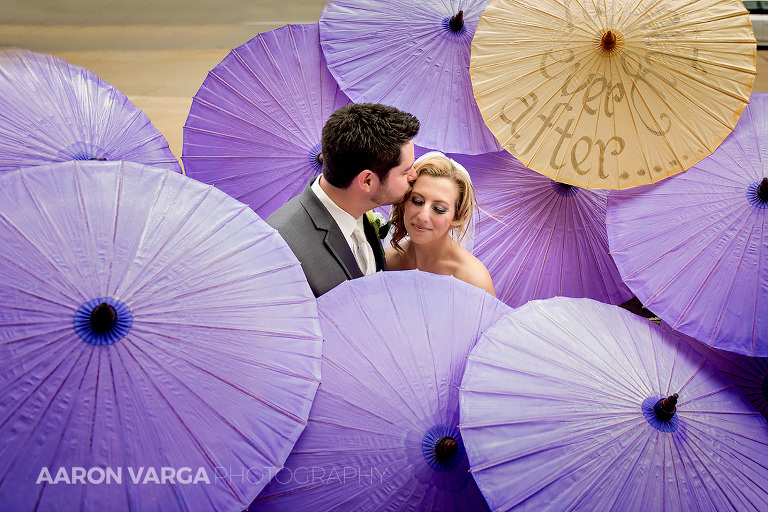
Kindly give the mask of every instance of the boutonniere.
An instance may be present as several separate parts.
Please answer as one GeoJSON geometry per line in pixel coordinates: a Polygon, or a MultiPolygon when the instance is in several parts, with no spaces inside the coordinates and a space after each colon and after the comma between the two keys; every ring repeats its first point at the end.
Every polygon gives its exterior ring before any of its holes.
{"type": "Polygon", "coordinates": [[[379,239],[384,239],[387,235],[389,231],[391,223],[390,221],[385,222],[384,216],[381,213],[371,210],[365,214],[369,222],[373,227],[375,229],[379,239]]]}

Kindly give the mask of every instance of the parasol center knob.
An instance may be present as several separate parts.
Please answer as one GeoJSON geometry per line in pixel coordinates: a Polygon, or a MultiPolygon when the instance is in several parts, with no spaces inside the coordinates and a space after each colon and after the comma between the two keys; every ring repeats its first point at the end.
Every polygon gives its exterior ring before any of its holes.
{"type": "Polygon", "coordinates": [[[573,186],[573,185],[561,182],[556,182],[558,185],[567,190],[570,190],[573,186]]]}
{"type": "Polygon", "coordinates": [[[760,183],[757,188],[757,194],[759,198],[763,201],[768,202],[768,177],[764,177],[760,183]]]}
{"type": "Polygon", "coordinates": [[[613,50],[617,44],[617,39],[614,33],[610,29],[601,37],[601,46],[604,50],[609,51],[613,50]]]}
{"type": "Polygon", "coordinates": [[[460,32],[464,26],[463,10],[459,10],[457,14],[450,18],[449,25],[450,30],[456,33],[460,32]]]}
{"type": "Polygon", "coordinates": [[[106,302],[102,302],[93,309],[90,316],[90,324],[93,331],[97,333],[104,333],[113,329],[117,322],[117,313],[114,307],[106,302]]]}
{"type": "Polygon", "coordinates": [[[661,421],[670,421],[676,412],[676,405],[678,398],[678,394],[676,393],[660,400],[654,405],[653,409],[655,416],[661,421]]]}
{"type": "Polygon", "coordinates": [[[459,448],[459,444],[453,437],[445,436],[438,439],[435,443],[434,449],[436,458],[438,461],[443,462],[449,460],[457,454],[459,448]]]}

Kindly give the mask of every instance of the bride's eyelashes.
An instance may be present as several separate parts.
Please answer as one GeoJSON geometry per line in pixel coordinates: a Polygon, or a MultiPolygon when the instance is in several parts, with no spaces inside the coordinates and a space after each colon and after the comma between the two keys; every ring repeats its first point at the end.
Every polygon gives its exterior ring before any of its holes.
{"type": "MultiPolygon", "coordinates": [[[[410,202],[417,206],[423,206],[426,202],[419,196],[413,196],[413,194],[410,198],[410,202]]],[[[437,205],[432,206],[432,210],[441,215],[448,214],[448,209],[444,207],[437,205]]]]}

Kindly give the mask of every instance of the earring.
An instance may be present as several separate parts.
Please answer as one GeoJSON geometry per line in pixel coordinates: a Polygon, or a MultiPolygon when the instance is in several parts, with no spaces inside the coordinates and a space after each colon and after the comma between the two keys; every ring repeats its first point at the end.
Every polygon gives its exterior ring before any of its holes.
{"type": "Polygon", "coordinates": [[[458,226],[454,226],[450,228],[450,232],[451,242],[452,244],[456,244],[458,241],[458,226]]]}

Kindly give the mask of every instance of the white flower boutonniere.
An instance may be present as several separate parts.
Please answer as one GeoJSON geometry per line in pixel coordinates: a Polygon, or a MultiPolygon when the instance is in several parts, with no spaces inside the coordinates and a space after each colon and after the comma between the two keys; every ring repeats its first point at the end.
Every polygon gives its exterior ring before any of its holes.
{"type": "Polygon", "coordinates": [[[390,228],[391,222],[385,220],[384,216],[379,212],[371,210],[365,213],[367,218],[370,223],[375,229],[379,239],[384,239],[387,235],[390,228]]]}

